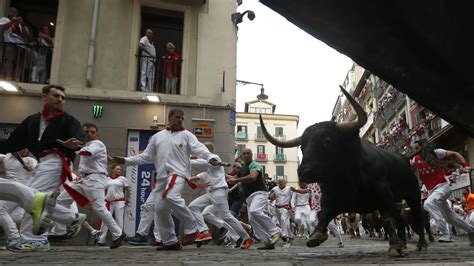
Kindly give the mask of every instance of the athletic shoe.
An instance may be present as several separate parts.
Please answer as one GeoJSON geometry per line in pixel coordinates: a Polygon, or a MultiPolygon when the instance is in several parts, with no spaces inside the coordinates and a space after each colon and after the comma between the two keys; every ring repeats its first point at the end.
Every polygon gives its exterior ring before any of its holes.
{"type": "Polygon", "coordinates": [[[165,245],[157,246],[156,250],[159,251],[175,251],[180,250],[182,249],[182,245],[178,242],[176,244],[170,245],[165,245]]]}
{"type": "Polygon", "coordinates": [[[115,240],[113,240],[111,245],[110,246],[111,249],[115,249],[121,246],[123,242],[127,237],[128,236],[124,233],[122,233],[122,235],[118,238],[115,240]]]}
{"type": "Polygon", "coordinates": [[[339,248],[343,248],[344,246],[344,245],[341,241],[338,245],[339,248]]]}
{"type": "Polygon", "coordinates": [[[139,234],[137,234],[133,237],[128,237],[126,240],[129,244],[139,246],[145,246],[149,244],[148,239],[148,238],[139,234]]]}
{"type": "Polygon", "coordinates": [[[470,232],[468,235],[469,241],[471,246],[474,246],[474,232],[470,232]]]}
{"type": "Polygon", "coordinates": [[[438,242],[445,243],[453,242],[455,240],[451,239],[453,238],[447,235],[444,235],[442,236],[438,239],[438,242]]]}
{"type": "Polygon", "coordinates": [[[208,231],[209,232],[204,232],[200,233],[196,239],[195,238],[195,242],[199,242],[209,240],[213,239],[212,238],[212,236],[210,232],[208,231]]]}
{"type": "Polygon", "coordinates": [[[273,245],[270,243],[266,243],[262,246],[257,248],[257,250],[271,250],[275,249],[274,245],[273,245]]]}
{"type": "Polygon", "coordinates": [[[32,233],[35,235],[39,235],[48,230],[51,223],[51,220],[46,210],[47,205],[51,198],[49,194],[42,192],[36,192],[32,204],[32,210],[31,214],[33,222],[32,229],[32,233]]]}
{"type": "Polygon", "coordinates": [[[234,246],[234,248],[240,248],[243,242],[243,239],[241,238],[239,238],[236,242],[234,246]]]}
{"type": "Polygon", "coordinates": [[[196,232],[189,234],[185,235],[182,240],[182,246],[190,245],[194,243],[195,240],[199,233],[198,232],[197,230],[196,232]]]}
{"type": "Polygon", "coordinates": [[[252,238],[247,238],[249,239],[246,239],[240,247],[242,249],[249,249],[250,247],[253,243],[254,242],[252,238]]]}
{"type": "Polygon", "coordinates": [[[79,233],[81,229],[83,224],[87,217],[85,214],[80,213],[76,213],[76,218],[68,227],[66,235],[70,239],[74,237],[79,233]]]}
{"type": "Polygon", "coordinates": [[[94,246],[95,244],[96,246],[99,241],[101,235],[101,231],[99,230],[95,230],[95,228],[91,233],[91,237],[92,235],[94,242],[94,246]]]}
{"type": "Polygon", "coordinates": [[[271,241],[270,243],[272,246],[276,244],[281,238],[281,233],[279,232],[271,236],[271,241]]]}
{"type": "Polygon", "coordinates": [[[217,239],[222,240],[227,234],[229,232],[228,229],[227,229],[223,227],[224,228],[221,228],[217,237],[217,239]]]}
{"type": "Polygon", "coordinates": [[[43,251],[47,251],[51,250],[49,242],[46,240],[42,240],[44,241],[35,241],[22,243],[20,242],[15,243],[17,244],[8,245],[7,248],[9,251],[18,252],[32,252],[43,251]]]}

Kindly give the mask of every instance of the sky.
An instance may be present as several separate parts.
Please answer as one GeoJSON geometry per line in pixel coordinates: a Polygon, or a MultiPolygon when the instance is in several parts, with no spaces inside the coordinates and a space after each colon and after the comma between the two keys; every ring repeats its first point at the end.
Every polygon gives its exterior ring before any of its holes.
{"type": "MultiPolygon", "coordinates": [[[[271,102],[277,105],[275,113],[280,114],[298,115],[300,119],[297,133],[302,134],[305,128],[317,122],[329,120],[338,95],[341,95],[338,85],[343,83],[347,73],[352,65],[352,60],[308,34],[269,8],[255,0],[244,0],[242,5],[237,8],[238,12],[249,10],[255,11],[256,17],[252,22],[246,16],[242,23],[238,24],[237,61],[237,79],[264,84],[265,92],[269,97],[267,101],[271,102]]],[[[237,84],[237,112],[243,112],[245,102],[255,100],[260,91],[260,86],[237,84]]]]}

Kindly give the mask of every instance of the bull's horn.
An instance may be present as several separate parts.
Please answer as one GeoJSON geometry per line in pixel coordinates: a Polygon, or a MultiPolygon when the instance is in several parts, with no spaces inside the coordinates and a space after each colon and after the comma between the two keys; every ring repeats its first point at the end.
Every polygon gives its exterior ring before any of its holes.
{"type": "Polygon", "coordinates": [[[259,115],[261,128],[263,133],[268,141],[273,144],[279,147],[286,148],[296,147],[300,145],[301,145],[302,141],[301,140],[301,136],[294,139],[285,141],[274,138],[267,130],[263,122],[262,115],[259,115]]]}
{"type": "Polygon", "coordinates": [[[355,121],[337,123],[336,127],[340,130],[343,131],[354,131],[359,129],[365,125],[367,121],[367,115],[361,105],[357,103],[355,99],[341,86],[339,86],[345,96],[352,106],[355,111],[357,115],[357,117],[355,121]]]}

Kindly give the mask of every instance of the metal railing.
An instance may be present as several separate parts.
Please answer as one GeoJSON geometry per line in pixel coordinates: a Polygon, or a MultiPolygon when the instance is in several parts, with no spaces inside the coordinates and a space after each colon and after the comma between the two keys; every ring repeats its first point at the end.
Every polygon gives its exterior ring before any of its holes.
{"type": "Polygon", "coordinates": [[[236,136],[236,140],[248,140],[248,134],[245,132],[237,132],[236,136]]]}
{"type": "Polygon", "coordinates": [[[264,135],[262,134],[255,134],[255,141],[260,141],[264,142],[267,141],[264,135]]]}
{"type": "Polygon", "coordinates": [[[286,135],[281,134],[279,135],[274,135],[275,138],[279,140],[286,140],[286,135]]]}
{"type": "Polygon", "coordinates": [[[287,175],[274,175],[273,178],[274,181],[276,182],[281,179],[283,179],[287,181],[288,179],[287,180],[287,175]]]}
{"type": "Polygon", "coordinates": [[[32,45],[15,43],[0,42],[0,78],[3,79],[29,83],[36,83],[45,84],[49,82],[53,49],[54,48],[51,46],[32,45]]]}
{"type": "Polygon", "coordinates": [[[286,160],[286,154],[274,154],[273,158],[274,156],[273,160],[277,162],[285,162],[286,160]]]}
{"type": "Polygon", "coordinates": [[[147,56],[137,56],[139,60],[138,65],[137,91],[152,92],[171,94],[181,94],[180,88],[181,84],[181,70],[182,60],[177,60],[147,56]]]}

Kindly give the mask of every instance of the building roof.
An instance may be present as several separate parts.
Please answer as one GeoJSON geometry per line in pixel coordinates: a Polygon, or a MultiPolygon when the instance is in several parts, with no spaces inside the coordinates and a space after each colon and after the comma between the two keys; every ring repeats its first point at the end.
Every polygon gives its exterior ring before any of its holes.
{"type": "Polygon", "coordinates": [[[272,113],[274,113],[276,109],[276,105],[270,102],[263,100],[253,100],[255,101],[250,101],[245,103],[245,112],[249,112],[249,106],[252,104],[261,102],[271,106],[272,108],[272,113]]]}
{"type": "Polygon", "coordinates": [[[474,1],[447,1],[443,0],[397,1],[344,1],[304,0],[261,0],[261,2],[276,11],[307,32],[342,53],[350,57],[356,62],[392,85],[452,124],[460,127],[474,137],[474,85],[474,81],[471,77],[474,72],[474,38],[471,27],[466,25],[472,25],[472,10],[474,10],[474,1]]]}

